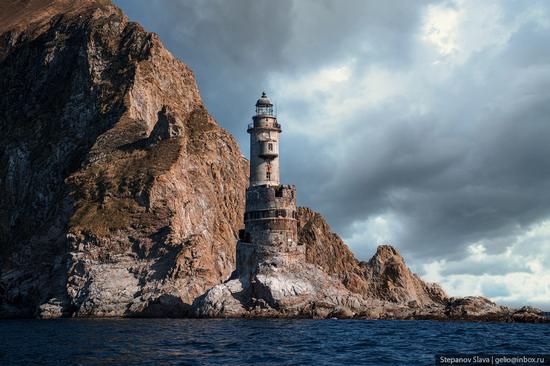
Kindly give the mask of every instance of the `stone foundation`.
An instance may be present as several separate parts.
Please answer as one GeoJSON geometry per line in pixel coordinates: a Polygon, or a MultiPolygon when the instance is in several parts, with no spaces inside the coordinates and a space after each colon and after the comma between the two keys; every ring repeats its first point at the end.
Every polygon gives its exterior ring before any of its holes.
{"type": "Polygon", "coordinates": [[[282,256],[290,260],[305,260],[305,246],[298,244],[297,230],[296,207],[295,201],[296,193],[295,187],[291,185],[281,185],[273,186],[264,185],[248,187],[246,197],[246,209],[244,217],[245,227],[240,234],[240,240],[237,246],[237,271],[243,268],[242,263],[248,263],[247,268],[253,268],[256,264],[268,259],[282,256]]]}

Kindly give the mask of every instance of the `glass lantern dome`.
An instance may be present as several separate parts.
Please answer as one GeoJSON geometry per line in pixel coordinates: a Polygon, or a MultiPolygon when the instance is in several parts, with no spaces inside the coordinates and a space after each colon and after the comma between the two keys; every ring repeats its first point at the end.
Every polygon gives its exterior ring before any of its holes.
{"type": "Polygon", "coordinates": [[[273,104],[269,98],[267,96],[265,92],[263,92],[261,96],[257,101],[255,105],[256,107],[256,115],[259,116],[274,116],[273,111],[273,104]]]}

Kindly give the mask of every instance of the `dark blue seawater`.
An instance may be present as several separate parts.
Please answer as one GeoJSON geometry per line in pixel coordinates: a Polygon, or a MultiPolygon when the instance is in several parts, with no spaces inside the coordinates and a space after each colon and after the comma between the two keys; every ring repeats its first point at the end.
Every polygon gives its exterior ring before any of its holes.
{"type": "Polygon", "coordinates": [[[417,321],[306,320],[238,320],[156,319],[87,320],[64,319],[60,320],[16,320],[0,321],[0,365],[244,365],[248,364],[261,365],[434,365],[434,354],[443,352],[538,353],[550,353],[550,324],[517,324],[417,321]]]}

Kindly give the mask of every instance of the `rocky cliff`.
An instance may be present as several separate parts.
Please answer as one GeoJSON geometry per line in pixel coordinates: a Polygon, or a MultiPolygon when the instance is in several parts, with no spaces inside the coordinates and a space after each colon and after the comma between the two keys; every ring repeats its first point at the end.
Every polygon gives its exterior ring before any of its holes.
{"type": "Polygon", "coordinates": [[[2,24],[0,40],[0,87],[2,91],[0,129],[5,132],[0,136],[0,231],[1,265],[0,308],[3,316],[99,316],[143,314],[158,315],[182,315],[194,298],[229,275],[233,268],[237,230],[241,225],[246,177],[245,162],[234,139],[209,116],[200,98],[192,71],[164,48],[157,36],[128,21],[121,11],[107,1],[10,1],[2,3],[2,24]]]}
{"type": "Polygon", "coordinates": [[[350,291],[360,294],[364,297],[384,300],[399,303],[412,303],[422,306],[432,304],[443,304],[449,299],[439,285],[426,283],[410,271],[402,257],[396,249],[387,245],[379,246],[374,256],[367,262],[359,262],[338,235],[333,232],[320,214],[306,208],[299,208],[298,212],[299,220],[299,240],[306,245],[306,255],[309,262],[319,265],[323,271],[339,279],[350,291]]]}
{"type": "Polygon", "coordinates": [[[304,208],[299,210],[299,241],[306,245],[307,263],[284,263],[278,268],[271,263],[253,269],[253,275],[246,277],[234,273],[236,244],[244,209],[244,195],[247,182],[247,165],[233,137],[218,126],[203,106],[192,72],[164,48],[158,37],[130,21],[107,0],[5,0],[0,7],[0,143],[0,317],[119,316],[283,316],[397,318],[485,319],[533,321],[541,318],[536,311],[527,308],[515,313],[481,298],[449,299],[437,285],[427,284],[410,272],[399,253],[392,247],[382,245],[370,262],[359,262],[318,213],[304,208]]]}

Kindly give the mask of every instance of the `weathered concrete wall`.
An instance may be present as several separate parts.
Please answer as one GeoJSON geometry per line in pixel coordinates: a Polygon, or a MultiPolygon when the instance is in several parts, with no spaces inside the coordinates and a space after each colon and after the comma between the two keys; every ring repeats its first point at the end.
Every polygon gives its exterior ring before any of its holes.
{"type": "Polygon", "coordinates": [[[276,260],[281,263],[287,263],[296,261],[306,263],[299,259],[305,257],[305,246],[298,244],[290,245],[286,246],[285,251],[281,251],[279,247],[273,246],[257,245],[238,240],[236,252],[236,267],[237,273],[241,276],[245,274],[254,272],[259,264],[272,262],[276,260]]]}
{"type": "Polygon", "coordinates": [[[298,243],[296,211],[295,199],[296,195],[295,187],[291,185],[279,185],[275,186],[264,185],[249,187],[247,191],[246,208],[244,220],[245,228],[241,233],[241,240],[238,245],[237,256],[237,270],[249,266],[253,262],[257,263],[270,258],[285,256],[290,260],[305,260],[305,246],[298,243]]]}
{"type": "Polygon", "coordinates": [[[275,116],[253,116],[253,128],[249,128],[250,138],[250,186],[262,185],[266,184],[271,185],[276,185],[280,184],[279,160],[279,136],[281,129],[275,116]],[[268,157],[264,154],[271,153],[268,157]],[[270,175],[268,179],[267,175],[268,171],[270,175]]]}
{"type": "Polygon", "coordinates": [[[259,186],[251,187],[247,190],[246,197],[246,207],[245,212],[247,213],[264,210],[273,209],[286,209],[295,212],[296,208],[295,200],[296,198],[296,190],[294,185],[277,185],[275,186],[259,186]]]}

